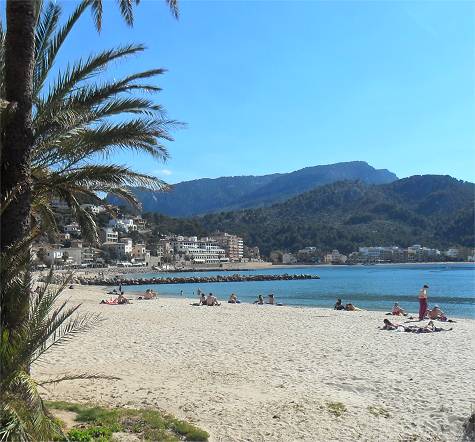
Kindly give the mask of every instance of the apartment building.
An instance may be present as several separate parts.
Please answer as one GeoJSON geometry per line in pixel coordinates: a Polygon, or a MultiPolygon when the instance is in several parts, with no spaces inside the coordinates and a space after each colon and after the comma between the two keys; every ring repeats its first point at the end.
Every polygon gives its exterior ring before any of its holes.
{"type": "Polygon", "coordinates": [[[341,254],[338,250],[334,249],[331,253],[326,254],[324,258],[324,262],[327,264],[342,264],[346,263],[347,259],[347,255],[341,254]]]}
{"type": "Polygon", "coordinates": [[[423,247],[417,244],[407,248],[407,261],[412,262],[416,262],[431,261],[439,257],[441,254],[440,250],[423,247]]]}
{"type": "Polygon", "coordinates": [[[64,233],[72,234],[77,235],[81,234],[81,230],[78,224],[74,222],[70,224],[64,226],[64,233]]]}
{"type": "Polygon", "coordinates": [[[136,244],[132,246],[132,250],[131,254],[134,261],[135,262],[142,262],[146,263],[150,262],[150,251],[146,249],[145,244],[136,244]]]}
{"type": "Polygon", "coordinates": [[[177,236],[170,239],[170,245],[172,246],[175,256],[175,260],[181,260],[190,261],[196,263],[217,264],[229,261],[229,258],[226,257],[226,251],[218,245],[214,239],[208,238],[187,237],[177,236]]]}
{"type": "Polygon", "coordinates": [[[111,243],[117,243],[118,241],[118,232],[111,227],[106,227],[102,229],[102,237],[104,242],[111,243]]]}
{"type": "Polygon", "coordinates": [[[372,262],[401,262],[405,260],[405,251],[397,246],[383,247],[379,246],[377,247],[360,247],[358,251],[359,258],[363,261],[372,262]]]}
{"type": "Polygon", "coordinates": [[[217,233],[210,238],[215,241],[220,247],[224,249],[227,256],[231,262],[238,262],[242,260],[243,256],[243,252],[244,246],[243,239],[235,235],[230,234],[226,233],[217,233]]]}

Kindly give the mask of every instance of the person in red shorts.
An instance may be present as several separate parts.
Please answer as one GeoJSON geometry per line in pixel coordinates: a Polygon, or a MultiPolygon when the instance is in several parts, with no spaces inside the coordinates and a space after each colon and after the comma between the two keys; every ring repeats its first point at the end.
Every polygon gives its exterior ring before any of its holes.
{"type": "Polygon", "coordinates": [[[422,289],[420,290],[418,298],[419,298],[419,321],[423,320],[426,314],[427,308],[428,289],[429,287],[428,285],[424,285],[422,289]]]}

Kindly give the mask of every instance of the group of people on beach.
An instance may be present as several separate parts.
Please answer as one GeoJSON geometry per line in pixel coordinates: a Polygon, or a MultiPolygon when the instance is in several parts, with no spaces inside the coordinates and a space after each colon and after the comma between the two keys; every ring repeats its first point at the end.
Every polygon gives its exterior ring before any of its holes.
{"type": "MultiPolygon", "coordinates": [[[[448,319],[446,315],[436,303],[432,309],[428,308],[428,291],[429,287],[426,283],[421,289],[418,296],[419,304],[419,313],[418,318],[420,322],[425,319],[429,319],[431,321],[424,327],[413,325],[408,326],[392,323],[388,318],[384,319],[384,324],[381,329],[384,330],[395,330],[407,332],[422,333],[427,333],[452,330],[452,328],[448,329],[444,329],[440,327],[435,327],[434,322],[435,320],[451,322],[456,322],[448,319]]],[[[353,305],[352,303],[343,304],[341,299],[339,297],[334,306],[334,310],[356,311],[361,310],[353,305]]],[[[400,306],[398,302],[395,302],[390,313],[386,315],[401,316],[408,316],[405,310],[400,306]]],[[[414,319],[413,317],[409,317],[409,319],[414,319]]]]}
{"type": "Polygon", "coordinates": [[[355,311],[360,310],[359,308],[355,307],[352,303],[348,303],[344,305],[343,304],[341,299],[339,298],[338,298],[334,306],[334,310],[338,310],[355,311]]]}
{"type": "MultiPolygon", "coordinates": [[[[430,322],[426,326],[422,327],[413,325],[407,326],[394,323],[388,319],[384,319],[384,324],[381,329],[384,330],[395,330],[407,332],[424,333],[453,330],[434,327],[434,320],[452,322],[456,322],[448,319],[444,312],[440,309],[439,305],[434,305],[432,309],[428,308],[428,291],[429,287],[426,283],[421,289],[418,296],[419,304],[419,321],[429,318],[430,322]]],[[[101,304],[116,305],[130,304],[130,299],[125,296],[120,284],[118,289],[107,293],[118,297],[100,301],[101,304]]],[[[192,305],[207,306],[220,306],[221,304],[212,292],[207,295],[198,288],[199,302],[192,305]]],[[[263,295],[259,294],[257,298],[253,303],[257,305],[283,305],[277,303],[274,294],[270,293],[265,300],[263,295]]],[[[361,310],[351,302],[344,304],[339,297],[334,306],[334,310],[357,311],[361,310]]],[[[405,310],[400,306],[398,302],[395,302],[389,315],[398,316],[408,316],[405,310]]],[[[157,298],[158,294],[151,289],[147,289],[143,295],[136,298],[139,300],[148,300],[157,298]]],[[[234,304],[242,303],[235,293],[231,293],[227,303],[234,304]]],[[[408,319],[414,319],[412,316],[408,319]]]]}
{"type": "MultiPolygon", "coordinates": [[[[407,326],[399,324],[393,323],[388,319],[384,319],[384,324],[381,329],[384,330],[393,330],[417,333],[428,333],[453,330],[451,329],[453,328],[447,329],[435,326],[433,321],[435,320],[451,322],[456,322],[448,319],[444,312],[440,308],[436,303],[432,309],[428,308],[428,291],[429,287],[426,283],[421,289],[418,296],[419,308],[418,320],[421,321],[425,319],[430,319],[429,323],[425,326],[422,327],[414,325],[407,326]]],[[[408,314],[400,307],[398,302],[395,302],[391,312],[389,315],[398,316],[407,316],[408,314]]],[[[409,319],[413,319],[411,316],[409,319]]]]}
{"type": "MultiPolygon", "coordinates": [[[[196,305],[217,306],[221,305],[216,297],[211,292],[206,297],[205,293],[198,289],[199,301],[196,305]]],[[[261,293],[253,303],[259,305],[269,304],[270,305],[283,305],[277,303],[275,297],[273,293],[270,293],[265,300],[264,297],[261,293]]],[[[228,300],[228,304],[240,304],[241,302],[235,293],[231,293],[231,294],[228,300]]]]}
{"type": "Polygon", "coordinates": [[[211,293],[209,293],[207,297],[204,292],[200,292],[200,296],[198,305],[209,306],[219,306],[221,305],[216,297],[211,293]]]}
{"type": "MultiPolygon", "coordinates": [[[[113,295],[117,295],[117,298],[112,298],[105,300],[101,300],[100,304],[114,305],[118,305],[131,304],[130,299],[125,296],[121,284],[118,290],[114,289],[107,294],[113,295]]],[[[157,298],[158,294],[152,289],[147,289],[143,295],[138,296],[137,300],[149,300],[157,298]]]]}

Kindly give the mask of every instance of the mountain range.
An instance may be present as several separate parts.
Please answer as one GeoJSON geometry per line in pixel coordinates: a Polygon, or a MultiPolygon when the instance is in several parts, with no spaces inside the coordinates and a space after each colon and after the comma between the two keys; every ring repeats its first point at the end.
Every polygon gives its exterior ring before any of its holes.
{"type": "MultiPolygon", "coordinates": [[[[339,249],[344,252],[351,252],[361,246],[398,245],[405,247],[417,243],[426,246],[443,248],[454,246],[474,247],[475,185],[448,176],[432,175],[411,177],[382,184],[368,184],[361,181],[339,181],[319,186],[311,190],[270,206],[214,213],[188,219],[170,218],[157,213],[145,215],[157,231],[164,233],[180,233],[188,235],[203,235],[218,230],[234,233],[243,237],[246,244],[259,247],[264,256],[272,250],[286,250],[295,251],[306,246],[316,246],[323,250],[339,249]]],[[[389,179],[390,175],[384,174],[389,179]]]]}
{"type": "MultiPolygon", "coordinates": [[[[378,170],[362,161],[355,161],[309,167],[289,173],[279,173],[260,176],[247,176],[225,177],[210,179],[206,178],[183,182],[173,185],[170,192],[153,192],[138,188],[132,189],[134,193],[142,205],[143,212],[158,212],[165,215],[176,217],[188,217],[197,215],[248,208],[261,207],[284,201],[292,197],[320,186],[340,181],[360,181],[367,184],[383,184],[390,183],[398,179],[395,174],[385,169],[378,170]]],[[[112,204],[120,205],[124,202],[112,195],[107,195],[107,201],[112,204]]]]}

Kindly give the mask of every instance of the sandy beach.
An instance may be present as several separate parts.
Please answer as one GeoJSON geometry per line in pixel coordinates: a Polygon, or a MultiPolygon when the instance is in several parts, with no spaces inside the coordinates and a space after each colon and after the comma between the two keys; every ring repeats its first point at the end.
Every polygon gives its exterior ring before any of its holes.
{"type": "Polygon", "coordinates": [[[209,432],[213,441],[458,441],[462,431],[462,426],[475,404],[475,344],[475,321],[460,319],[457,323],[440,325],[453,331],[428,334],[401,333],[377,330],[386,316],[381,312],[339,312],[328,309],[224,304],[219,307],[197,307],[189,305],[196,300],[165,298],[149,301],[134,301],[132,305],[117,306],[99,305],[99,301],[106,296],[100,287],[76,287],[63,293],[75,303],[83,303],[81,311],[100,312],[105,320],[98,328],[49,353],[49,365],[34,365],[33,373],[39,380],[65,373],[99,373],[121,377],[118,381],[95,380],[66,382],[48,390],[47,398],[130,407],[158,407],[194,422],[209,432]],[[331,410],[341,410],[346,409],[337,417],[331,410]]]}

